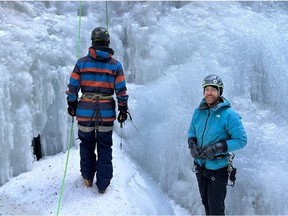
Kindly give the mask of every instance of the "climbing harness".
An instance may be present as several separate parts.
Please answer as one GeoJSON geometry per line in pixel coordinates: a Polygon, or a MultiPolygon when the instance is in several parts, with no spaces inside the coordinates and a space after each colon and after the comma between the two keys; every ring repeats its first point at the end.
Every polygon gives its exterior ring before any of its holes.
{"type": "Polygon", "coordinates": [[[210,180],[214,182],[214,181],[225,184],[228,186],[234,187],[236,179],[236,173],[237,169],[234,167],[233,166],[232,162],[235,157],[235,154],[233,153],[229,153],[225,156],[228,156],[228,164],[227,168],[228,176],[228,181],[227,183],[218,179],[209,172],[209,170],[204,167],[202,167],[199,165],[195,163],[194,164],[192,171],[196,174],[202,172],[202,175],[204,175],[211,179],[210,180]]]}
{"type": "Polygon", "coordinates": [[[99,104],[100,100],[114,100],[113,96],[111,95],[106,95],[98,93],[83,93],[81,99],[82,100],[91,101],[95,101],[95,108],[92,116],[91,117],[89,124],[92,122],[93,116],[95,117],[95,126],[91,127],[84,126],[80,126],[79,129],[85,132],[90,132],[94,130],[95,129],[103,132],[107,132],[113,129],[113,126],[108,126],[108,127],[101,125],[97,124],[97,120],[102,122],[102,119],[99,104]]]}
{"type": "Polygon", "coordinates": [[[88,100],[111,100],[113,99],[113,95],[105,95],[98,93],[83,93],[81,99],[88,100]]]}

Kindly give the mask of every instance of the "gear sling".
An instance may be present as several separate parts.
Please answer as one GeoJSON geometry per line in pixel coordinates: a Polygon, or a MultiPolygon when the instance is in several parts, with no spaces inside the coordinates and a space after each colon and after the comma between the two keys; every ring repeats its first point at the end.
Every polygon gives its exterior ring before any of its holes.
{"type": "Polygon", "coordinates": [[[200,172],[207,177],[212,181],[216,181],[220,183],[226,184],[228,186],[234,187],[236,179],[237,168],[233,167],[233,159],[235,158],[235,154],[233,153],[229,153],[226,155],[220,155],[216,157],[215,158],[215,159],[220,158],[227,156],[228,156],[228,164],[227,168],[228,178],[229,182],[227,182],[217,179],[217,177],[213,176],[213,172],[212,174],[211,171],[199,165],[195,162],[194,161],[193,172],[196,174],[200,172]]]}

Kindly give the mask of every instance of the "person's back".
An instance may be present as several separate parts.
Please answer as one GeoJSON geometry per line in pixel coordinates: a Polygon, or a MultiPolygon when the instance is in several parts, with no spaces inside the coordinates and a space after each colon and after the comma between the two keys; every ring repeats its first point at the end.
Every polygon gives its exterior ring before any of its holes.
{"type": "Polygon", "coordinates": [[[91,34],[92,45],[89,49],[88,55],[79,59],[76,64],[72,72],[68,86],[67,94],[68,108],[68,112],[72,117],[76,116],[78,123],[79,130],[78,134],[81,141],[80,146],[80,160],[81,172],[87,186],[91,186],[96,172],[96,184],[100,193],[104,193],[109,184],[113,176],[112,157],[112,133],[114,122],[116,118],[116,103],[113,96],[115,92],[119,111],[118,120],[122,124],[127,118],[127,112],[128,108],[127,104],[128,98],[125,79],[121,63],[112,57],[115,52],[109,47],[110,41],[110,37],[108,31],[101,27],[96,27],[91,34]],[[81,89],[82,95],[78,102],[78,94],[81,89]],[[97,144],[97,156],[94,152],[97,144]]]}

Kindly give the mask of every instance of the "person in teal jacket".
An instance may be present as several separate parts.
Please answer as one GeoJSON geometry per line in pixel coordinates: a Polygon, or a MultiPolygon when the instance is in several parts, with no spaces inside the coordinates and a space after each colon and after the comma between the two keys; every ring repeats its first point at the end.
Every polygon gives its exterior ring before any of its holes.
{"type": "Polygon", "coordinates": [[[224,85],[222,79],[217,75],[211,74],[204,78],[202,85],[204,97],[199,106],[195,109],[190,126],[188,136],[188,144],[191,156],[194,158],[194,166],[202,202],[205,208],[206,215],[225,215],[225,205],[224,203],[227,191],[227,186],[229,174],[231,166],[229,166],[229,154],[227,153],[243,148],[247,142],[247,135],[242,123],[240,115],[232,109],[229,101],[222,96],[224,85]]]}

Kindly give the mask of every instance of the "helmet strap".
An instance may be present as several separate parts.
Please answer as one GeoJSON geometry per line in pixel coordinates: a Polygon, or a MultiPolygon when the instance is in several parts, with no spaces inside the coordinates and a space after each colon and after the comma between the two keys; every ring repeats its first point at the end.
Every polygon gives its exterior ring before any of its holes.
{"type": "Polygon", "coordinates": [[[104,46],[108,47],[106,42],[104,41],[92,41],[92,46],[104,46]]]}

